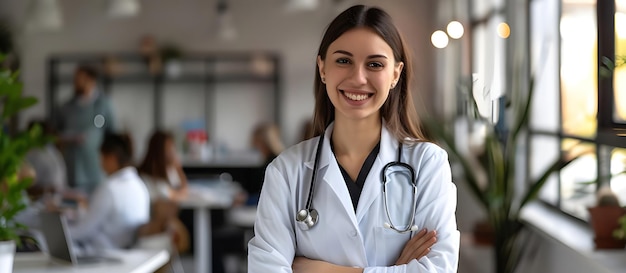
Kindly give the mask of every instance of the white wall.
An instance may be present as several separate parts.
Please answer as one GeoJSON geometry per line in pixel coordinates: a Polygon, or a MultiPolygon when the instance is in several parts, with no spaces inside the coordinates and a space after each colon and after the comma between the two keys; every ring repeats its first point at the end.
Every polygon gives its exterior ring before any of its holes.
{"type": "MultiPolygon", "coordinates": [[[[23,32],[17,36],[22,65],[22,73],[26,93],[40,98],[42,102],[21,117],[22,124],[32,117],[43,117],[46,112],[46,57],[55,53],[92,52],[127,52],[136,50],[141,36],[152,33],[159,41],[176,43],[185,50],[193,52],[263,50],[278,52],[283,58],[282,76],[284,95],[281,104],[283,133],[286,144],[291,145],[298,141],[301,123],[311,116],[314,103],[312,93],[316,51],[325,27],[337,13],[329,1],[322,0],[318,11],[287,15],[282,8],[285,1],[273,0],[229,0],[234,21],[239,33],[238,39],[231,42],[220,41],[215,38],[212,27],[214,23],[216,1],[200,0],[141,0],[142,8],[139,16],[126,19],[113,19],[106,16],[104,7],[106,0],[59,0],[63,14],[64,26],[60,31],[41,33],[23,32]]],[[[410,0],[372,1],[352,1],[379,5],[391,13],[406,37],[408,43],[415,53],[415,66],[417,73],[416,89],[427,93],[423,96],[427,101],[417,104],[433,107],[430,98],[435,91],[433,87],[434,60],[429,38],[432,28],[435,2],[410,0]]],[[[24,23],[28,1],[0,1],[0,17],[8,18],[17,28],[24,23]]],[[[237,142],[247,145],[247,138],[241,137],[237,142]]],[[[227,121],[219,124],[233,125],[227,121]]]]}

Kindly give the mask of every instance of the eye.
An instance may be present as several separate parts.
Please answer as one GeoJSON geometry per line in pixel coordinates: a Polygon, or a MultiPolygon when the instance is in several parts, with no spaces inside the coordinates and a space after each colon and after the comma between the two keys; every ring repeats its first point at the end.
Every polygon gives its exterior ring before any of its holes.
{"type": "Polygon", "coordinates": [[[338,58],[336,61],[336,63],[341,64],[349,64],[350,62],[351,61],[347,58],[338,58]]]}
{"type": "Polygon", "coordinates": [[[384,65],[382,63],[378,62],[371,62],[367,64],[368,67],[374,69],[380,69],[384,68],[384,65]]]}

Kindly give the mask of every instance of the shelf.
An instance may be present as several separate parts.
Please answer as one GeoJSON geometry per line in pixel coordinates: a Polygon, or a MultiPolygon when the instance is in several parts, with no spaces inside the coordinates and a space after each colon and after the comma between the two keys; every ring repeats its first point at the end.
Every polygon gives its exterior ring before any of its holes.
{"type": "MultiPolygon", "coordinates": [[[[196,83],[200,84],[223,83],[272,83],[276,80],[275,77],[269,76],[262,76],[242,73],[225,75],[183,75],[176,77],[170,77],[159,75],[153,75],[145,73],[133,74],[110,77],[102,77],[102,82],[113,83],[152,83],[156,82],[163,83],[196,83]]],[[[73,75],[63,75],[55,77],[52,80],[59,84],[73,84],[73,75]]]]}
{"type": "MultiPolygon", "coordinates": [[[[143,137],[155,129],[170,129],[183,130],[180,124],[189,119],[202,120],[202,128],[228,143],[236,149],[248,144],[248,140],[243,137],[232,137],[228,135],[233,133],[231,124],[243,124],[242,132],[249,132],[254,128],[247,128],[258,122],[272,120],[280,126],[282,85],[280,75],[282,70],[280,56],[270,52],[248,51],[244,52],[220,52],[186,53],[177,61],[178,67],[163,62],[160,74],[151,74],[144,57],[137,52],[133,53],[118,52],[113,54],[100,52],[55,54],[49,57],[47,70],[48,80],[48,111],[50,118],[54,119],[61,98],[71,90],[76,67],[81,64],[91,65],[100,70],[116,71],[110,77],[103,73],[99,79],[101,91],[112,94],[111,99],[128,100],[124,108],[117,109],[121,113],[118,117],[124,126],[132,129],[143,137]],[[236,104],[246,92],[253,92],[251,99],[240,104],[251,106],[241,111],[229,111],[231,107],[223,107],[228,103],[236,104]],[[134,115],[133,103],[137,102],[153,113],[148,113],[150,121],[139,119],[134,115]],[[178,91],[193,91],[188,93],[191,97],[178,96],[178,91]],[[175,74],[167,72],[179,72],[177,77],[167,76],[175,74]],[[142,90],[141,94],[131,94],[136,90],[142,90]],[[144,90],[150,90],[151,94],[147,96],[144,90]]],[[[201,167],[212,166],[231,166],[231,162],[187,162],[191,166],[201,167]]],[[[145,139],[140,139],[137,144],[140,148],[145,146],[145,139]]]]}

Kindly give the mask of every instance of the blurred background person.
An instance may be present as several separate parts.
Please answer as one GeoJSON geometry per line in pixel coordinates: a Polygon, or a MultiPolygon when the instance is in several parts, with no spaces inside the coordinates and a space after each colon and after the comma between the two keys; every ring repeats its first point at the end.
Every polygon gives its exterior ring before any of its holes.
{"type": "Polygon", "coordinates": [[[162,198],[173,200],[179,200],[186,197],[188,189],[186,174],[183,172],[182,165],[176,151],[173,135],[171,133],[163,131],[155,131],[150,138],[147,150],[145,157],[138,170],[149,191],[151,203],[162,198]]]}
{"type": "Polygon", "coordinates": [[[100,151],[102,168],[108,176],[105,182],[100,185],[89,200],[89,205],[76,222],[70,226],[70,234],[75,243],[87,250],[117,249],[130,247],[134,240],[139,227],[149,221],[150,207],[149,194],[135,167],[131,166],[132,156],[132,145],[128,135],[108,134],[104,136],[100,151]]]}
{"type": "Polygon", "coordinates": [[[260,123],[254,130],[252,136],[252,143],[255,148],[260,152],[263,158],[265,165],[269,164],[272,160],[278,156],[278,154],[284,150],[284,146],[282,141],[280,137],[280,133],[279,129],[277,125],[273,123],[260,123]]]}
{"type": "Polygon", "coordinates": [[[90,195],[104,177],[100,166],[98,149],[106,132],[111,132],[114,127],[114,118],[111,104],[107,97],[97,89],[98,74],[95,68],[85,65],[81,65],[75,70],[74,79],[74,96],[60,108],[56,124],[59,135],[59,139],[67,167],[67,173],[69,185],[90,195]]]}
{"type": "Polygon", "coordinates": [[[171,133],[157,130],[151,135],[145,157],[138,169],[140,175],[146,186],[150,197],[151,209],[151,218],[149,223],[141,228],[140,235],[149,235],[169,230],[173,235],[172,241],[176,251],[180,253],[187,251],[190,246],[189,232],[177,215],[179,210],[177,202],[187,197],[188,189],[187,178],[183,171],[181,162],[177,154],[173,135],[171,133]]]}
{"type": "MultiPolygon", "coordinates": [[[[36,174],[32,187],[40,188],[43,193],[60,193],[67,189],[67,173],[65,161],[59,149],[55,146],[53,142],[49,142],[44,147],[31,149],[26,156],[26,160],[33,168],[36,174]]],[[[42,120],[32,120],[28,126],[28,131],[36,125],[40,126],[44,134],[52,136],[56,135],[53,130],[49,122],[42,120]]]]}
{"type": "Polygon", "coordinates": [[[262,123],[256,126],[252,134],[252,146],[261,154],[263,161],[263,165],[258,169],[256,175],[253,177],[258,177],[260,180],[257,187],[253,191],[248,193],[249,195],[246,205],[257,205],[260,192],[262,187],[265,169],[284,149],[284,145],[280,135],[280,130],[276,124],[267,122],[269,123],[262,123]]]}

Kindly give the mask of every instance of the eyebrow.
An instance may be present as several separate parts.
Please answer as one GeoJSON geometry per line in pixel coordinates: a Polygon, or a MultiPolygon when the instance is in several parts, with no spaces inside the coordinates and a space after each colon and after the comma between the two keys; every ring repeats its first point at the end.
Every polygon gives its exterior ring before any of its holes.
{"type": "MultiPolygon", "coordinates": [[[[351,57],[353,57],[353,54],[347,51],[342,50],[338,50],[332,53],[334,54],[338,53],[342,54],[347,55],[351,57]]],[[[387,56],[383,55],[376,54],[374,55],[370,55],[366,58],[370,59],[379,58],[383,58],[387,59],[387,56]]]]}

